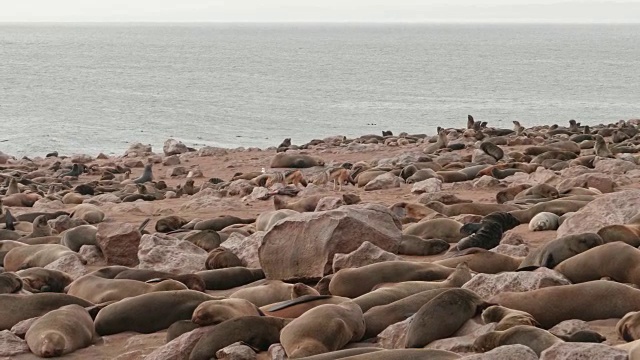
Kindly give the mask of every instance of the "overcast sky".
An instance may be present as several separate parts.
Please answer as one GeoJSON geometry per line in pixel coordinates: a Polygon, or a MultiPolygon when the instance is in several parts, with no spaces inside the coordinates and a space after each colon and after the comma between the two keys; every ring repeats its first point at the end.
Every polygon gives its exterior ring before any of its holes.
{"type": "Polygon", "coordinates": [[[99,0],[0,0],[0,22],[49,21],[82,22],[107,21],[112,22],[146,21],[167,22],[351,22],[391,22],[395,21],[422,22],[434,21],[443,22],[585,22],[640,22],[640,0],[617,1],[613,0],[587,1],[582,0],[99,0]]]}

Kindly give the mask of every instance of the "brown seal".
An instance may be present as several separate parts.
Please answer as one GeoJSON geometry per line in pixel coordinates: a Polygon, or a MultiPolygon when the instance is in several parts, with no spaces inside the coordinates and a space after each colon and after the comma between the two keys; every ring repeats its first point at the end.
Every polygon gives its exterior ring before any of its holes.
{"type": "Polygon", "coordinates": [[[486,303],[474,292],[464,289],[450,289],[433,298],[433,299],[421,307],[415,315],[407,330],[405,348],[421,348],[436,340],[446,338],[451,336],[467,321],[482,311],[486,307],[486,303]],[[429,326],[429,324],[438,324],[438,326],[429,326]]]}
{"type": "Polygon", "coordinates": [[[450,247],[450,244],[446,241],[439,239],[423,239],[419,237],[411,235],[403,235],[398,251],[398,254],[402,255],[421,256],[427,256],[440,254],[447,251],[450,247]]]}
{"type": "Polygon", "coordinates": [[[575,319],[587,321],[615,318],[621,318],[629,312],[637,310],[640,306],[640,290],[629,286],[611,281],[597,280],[579,284],[548,287],[521,293],[503,292],[491,298],[488,302],[492,304],[498,304],[509,308],[526,312],[530,314],[540,323],[543,328],[550,328],[565,320],[575,319]]]}
{"type": "Polygon", "coordinates": [[[403,231],[403,235],[411,235],[419,237],[423,239],[441,239],[450,243],[454,243],[457,242],[464,237],[460,232],[460,228],[464,225],[463,224],[452,219],[444,218],[433,219],[409,225],[403,231]]]}
{"type": "Polygon", "coordinates": [[[23,289],[23,282],[19,276],[14,273],[9,272],[0,273],[0,294],[6,294],[17,293],[23,289]]]}
{"type": "Polygon", "coordinates": [[[478,273],[495,274],[507,271],[515,271],[522,262],[522,258],[516,258],[484,249],[480,248],[472,248],[461,251],[453,256],[454,257],[436,261],[433,263],[453,268],[462,263],[467,263],[471,270],[478,273]]]}
{"type": "Polygon", "coordinates": [[[26,296],[15,294],[0,294],[0,330],[9,330],[20,321],[41,316],[51,311],[66,305],[77,304],[83,307],[90,307],[94,304],[67,294],[49,293],[40,293],[26,296]]]}
{"type": "Polygon", "coordinates": [[[89,346],[97,340],[98,336],[94,329],[93,320],[86,309],[78,305],[68,305],[52,311],[35,320],[26,333],[25,338],[31,352],[40,357],[56,357],[71,353],[75,351],[89,346]]]}
{"type": "Polygon", "coordinates": [[[22,280],[28,290],[35,293],[38,292],[55,292],[60,293],[64,292],[64,289],[73,282],[73,278],[69,275],[61,271],[36,267],[18,271],[17,274],[22,280]]]}
{"type": "Polygon", "coordinates": [[[583,233],[581,234],[570,235],[553,240],[531,252],[527,255],[520,265],[518,269],[528,269],[538,267],[546,267],[552,269],[566,260],[576,255],[603,244],[603,240],[597,234],[591,233],[583,233]]]}
{"type": "Polygon", "coordinates": [[[485,324],[493,323],[497,323],[495,330],[498,331],[502,331],[519,325],[540,326],[538,322],[529,314],[525,312],[511,309],[497,305],[489,307],[482,312],[482,319],[485,324]]]}
{"type": "Polygon", "coordinates": [[[329,287],[331,294],[345,297],[354,298],[370,292],[377,285],[383,283],[387,283],[409,281],[426,281],[443,280],[452,274],[456,270],[441,265],[421,262],[397,261],[388,261],[368,265],[357,268],[347,268],[339,270],[332,278],[329,287]]]}
{"type": "Polygon", "coordinates": [[[534,351],[538,357],[543,351],[557,343],[565,342],[548,331],[532,326],[522,325],[518,325],[503,331],[493,331],[478,337],[474,342],[475,351],[485,352],[489,351],[500,346],[520,344],[528,347],[534,351]]]}
{"type": "Polygon", "coordinates": [[[441,177],[443,182],[446,183],[462,182],[463,181],[471,180],[468,175],[461,171],[439,171],[435,173],[440,177],[441,177]]]}
{"type": "Polygon", "coordinates": [[[359,341],[364,336],[365,328],[363,314],[359,306],[352,302],[346,302],[336,305],[328,304],[315,307],[292,321],[281,330],[280,341],[290,359],[320,354],[341,349],[349,343],[359,341]]]}
{"type": "Polygon", "coordinates": [[[178,290],[184,290],[188,288],[185,285],[177,281],[170,279],[164,280],[154,284],[150,284],[134,280],[122,279],[107,279],[88,274],[77,279],[66,288],[66,293],[86,300],[96,304],[121,300],[125,298],[137,296],[154,292],[178,290]]]}
{"type": "Polygon", "coordinates": [[[189,222],[185,219],[179,216],[171,215],[172,216],[167,216],[159,219],[156,224],[155,228],[157,232],[166,233],[171,232],[177,230],[181,228],[189,222]]]}
{"type": "Polygon", "coordinates": [[[2,199],[4,206],[13,207],[32,207],[35,203],[37,201],[41,198],[39,194],[33,193],[20,193],[6,196],[2,199]]]}
{"type": "Polygon", "coordinates": [[[430,169],[426,168],[428,169],[420,169],[416,171],[410,176],[405,179],[406,184],[411,184],[419,182],[425,180],[433,178],[436,178],[442,181],[444,180],[442,177],[437,174],[434,170],[430,169]]]}
{"type": "Polygon", "coordinates": [[[616,325],[616,331],[621,338],[628,342],[631,342],[640,339],[640,312],[635,311],[627,313],[622,319],[620,319],[616,325]]]}
{"type": "Polygon", "coordinates": [[[284,318],[296,318],[307,312],[309,310],[321,305],[332,304],[339,304],[348,301],[352,301],[348,298],[328,295],[304,295],[297,298],[261,307],[260,309],[265,315],[270,316],[284,318]]]}
{"type": "Polygon", "coordinates": [[[620,241],[628,244],[634,247],[640,247],[640,224],[631,224],[621,225],[612,225],[606,226],[598,230],[598,235],[602,238],[605,243],[608,243],[616,241],[620,241]]]}
{"type": "Polygon", "coordinates": [[[201,271],[196,273],[196,275],[200,276],[205,283],[207,290],[225,290],[251,283],[258,280],[266,278],[262,269],[251,269],[243,267],[232,267],[234,268],[229,268],[201,271]]]}
{"type": "Polygon", "coordinates": [[[553,269],[565,276],[573,283],[579,283],[586,282],[603,278],[610,278],[619,282],[640,285],[640,250],[628,244],[619,241],[596,246],[563,261],[553,269]]]}
{"type": "Polygon", "coordinates": [[[428,146],[424,148],[423,152],[426,154],[432,154],[436,152],[438,150],[447,147],[448,143],[448,140],[447,135],[444,130],[442,130],[438,132],[438,134],[435,143],[427,145],[428,146]]]}
{"type": "Polygon", "coordinates": [[[208,300],[202,303],[194,310],[191,320],[194,323],[200,326],[215,325],[230,319],[245,316],[258,316],[262,315],[258,307],[247,300],[235,298],[237,299],[208,300]]]}
{"type": "Polygon", "coordinates": [[[167,343],[171,341],[185,333],[190,332],[201,327],[188,320],[181,320],[172,324],[167,330],[167,334],[166,338],[165,343],[167,343]]]}
{"type": "Polygon", "coordinates": [[[256,219],[253,218],[249,219],[243,219],[238,217],[226,215],[227,216],[220,216],[216,218],[201,221],[195,224],[194,230],[209,230],[220,231],[229,226],[237,224],[249,224],[254,223],[256,219]]]}
{"type": "Polygon", "coordinates": [[[467,265],[463,263],[458,265],[453,273],[443,281],[435,281],[431,282],[425,281],[407,281],[398,283],[380,284],[370,292],[353,299],[354,302],[360,306],[364,313],[374,307],[388,304],[402,299],[417,293],[430,290],[445,288],[461,287],[465,283],[471,279],[471,273],[467,265]]]}
{"type": "Polygon", "coordinates": [[[595,142],[594,149],[596,156],[601,157],[609,158],[613,158],[614,157],[609,148],[604,138],[600,135],[595,135],[594,138],[595,138],[595,142]]]}
{"type": "Polygon", "coordinates": [[[189,360],[209,360],[216,357],[215,354],[221,349],[237,342],[241,342],[258,351],[264,351],[268,350],[269,346],[280,341],[280,335],[283,328],[289,321],[279,318],[256,316],[244,316],[226,321],[214,327],[201,338],[197,342],[194,347],[189,356],[189,360]]]}
{"type": "Polygon", "coordinates": [[[42,237],[51,236],[52,234],[52,230],[48,223],[48,222],[45,216],[42,215],[37,217],[33,222],[32,232],[28,235],[21,239],[26,239],[42,237]]]}
{"type": "Polygon", "coordinates": [[[279,196],[274,196],[273,201],[275,210],[287,209],[292,210],[299,212],[314,212],[319,202],[326,195],[314,195],[296,201],[288,202],[279,196]]]}
{"type": "Polygon", "coordinates": [[[515,199],[515,196],[523,191],[531,187],[531,185],[525,184],[513,186],[501,191],[496,194],[496,199],[498,204],[502,204],[515,199]]]}
{"type": "Polygon", "coordinates": [[[324,166],[325,162],[321,159],[316,157],[311,156],[302,154],[282,153],[277,153],[272,159],[270,165],[271,168],[308,168],[318,166],[324,166]]]}
{"type": "Polygon", "coordinates": [[[227,249],[219,247],[209,252],[208,256],[205,262],[205,267],[207,270],[235,267],[243,266],[242,261],[233,253],[227,249]]]}
{"type": "Polygon", "coordinates": [[[207,289],[205,283],[198,275],[192,274],[173,274],[154,270],[136,269],[132,269],[124,267],[107,267],[109,268],[104,268],[90,274],[91,275],[114,279],[127,279],[145,282],[157,279],[172,279],[181,282],[188,288],[192,290],[203,292],[207,289]]]}
{"type": "Polygon", "coordinates": [[[90,204],[83,204],[75,206],[70,216],[75,219],[76,218],[85,220],[89,224],[96,224],[102,222],[104,219],[105,215],[97,206],[90,204]]]}
{"type": "Polygon", "coordinates": [[[202,302],[217,299],[201,292],[189,290],[179,290],[177,291],[169,291],[155,292],[124,299],[105,307],[99,312],[94,321],[96,332],[100,335],[110,335],[128,331],[134,331],[143,334],[147,334],[166,329],[176,321],[190,319],[196,307],[202,302]],[[154,308],[156,311],[147,311],[154,308]]]}
{"type": "Polygon", "coordinates": [[[522,223],[529,223],[533,217],[539,213],[544,212],[549,212],[561,216],[569,212],[575,212],[587,205],[589,201],[568,200],[562,199],[553,200],[539,203],[524,210],[514,210],[509,212],[518,219],[522,223]]]}
{"type": "Polygon", "coordinates": [[[443,203],[435,201],[430,201],[426,206],[446,216],[450,217],[465,214],[472,214],[484,216],[494,212],[507,212],[520,210],[520,207],[514,205],[483,203],[467,203],[448,205],[444,205],[443,203]]]}
{"type": "Polygon", "coordinates": [[[68,248],[66,246],[54,244],[42,244],[40,245],[33,245],[15,248],[10,250],[6,255],[4,261],[4,266],[6,271],[15,271],[35,267],[44,267],[60,258],[70,255],[77,257],[81,259],[79,255],[68,248]]]}
{"type": "Polygon", "coordinates": [[[559,196],[558,190],[554,187],[550,185],[546,184],[537,184],[522,191],[516,195],[514,199],[517,200],[529,196],[533,196],[541,198],[554,199],[558,198],[559,196]]]}
{"type": "Polygon", "coordinates": [[[302,283],[290,284],[281,281],[275,280],[253,287],[250,287],[238,290],[229,296],[231,298],[238,298],[247,300],[259,307],[293,299],[306,295],[319,295],[319,293],[313,288],[302,283]]]}
{"type": "Polygon", "coordinates": [[[89,225],[82,225],[69,229],[61,233],[60,244],[64,245],[74,251],[79,252],[80,248],[84,245],[96,245],[97,226],[89,225]]]}

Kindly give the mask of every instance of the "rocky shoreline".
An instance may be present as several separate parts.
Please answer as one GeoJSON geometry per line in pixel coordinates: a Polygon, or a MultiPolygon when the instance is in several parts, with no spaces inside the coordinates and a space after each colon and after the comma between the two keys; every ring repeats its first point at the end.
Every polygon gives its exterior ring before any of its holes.
{"type": "Polygon", "coordinates": [[[390,359],[401,357],[456,359],[636,359],[640,325],[630,312],[640,311],[640,275],[634,266],[639,258],[640,142],[639,119],[587,127],[582,125],[525,127],[515,121],[513,129],[496,129],[469,116],[466,127],[439,129],[438,135],[384,133],[351,139],[336,136],[295,146],[290,139],[268,149],[189,148],[175,139],[167,139],[161,152],[139,142],[117,157],[98,155],[48,156],[18,159],[0,152],[0,250],[4,271],[0,276],[0,358],[29,359],[38,351],[25,335],[38,318],[57,315],[37,298],[49,292],[65,292],[59,301],[85,306],[96,324],[91,342],[62,357],[70,359],[187,359],[202,356],[236,359],[286,359],[350,348],[329,358],[390,359]],[[259,315],[296,319],[282,324],[277,341],[254,343],[241,337],[207,348],[201,340],[238,320],[259,315]],[[133,298],[142,303],[137,313],[156,307],[142,331],[134,321],[112,321],[133,298]],[[174,314],[185,330],[167,329],[175,307],[160,304],[173,294],[195,304],[187,313],[174,314]],[[117,277],[122,268],[161,271],[152,283],[117,277]],[[329,340],[321,340],[325,320],[336,318],[348,325],[329,340]],[[195,308],[198,304],[218,301],[215,310],[195,308]],[[225,321],[197,320],[201,311],[225,321]],[[314,336],[325,348],[305,345],[314,336]],[[601,292],[612,296],[601,298],[589,295],[601,292]],[[517,294],[531,295],[535,305],[517,294]],[[19,301],[33,298],[34,306],[19,301]],[[272,306],[287,300],[294,304],[272,306]]]}

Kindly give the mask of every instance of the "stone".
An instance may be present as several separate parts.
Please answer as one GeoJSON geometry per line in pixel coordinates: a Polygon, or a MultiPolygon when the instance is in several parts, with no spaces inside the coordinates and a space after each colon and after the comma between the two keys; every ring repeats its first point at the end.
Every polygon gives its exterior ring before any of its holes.
{"type": "Polygon", "coordinates": [[[497,274],[477,274],[469,281],[462,286],[463,289],[467,289],[473,291],[481,297],[486,300],[502,292],[525,292],[551,286],[571,285],[570,281],[556,271],[545,268],[539,268],[534,271],[528,272],[508,272],[497,274]]]}
{"type": "Polygon", "coordinates": [[[234,181],[229,184],[228,191],[228,196],[239,196],[243,197],[252,193],[253,188],[257,186],[248,180],[240,179],[234,181]]]}
{"type": "Polygon", "coordinates": [[[540,360],[588,360],[592,359],[621,360],[628,360],[628,356],[627,351],[615,348],[608,345],[592,343],[565,343],[563,342],[555,344],[541,353],[540,360]]]}
{"type": "Polygon", "coordinates": [[[389,326],[378,335],[378,343],[382,348],[387,349],[401,349],[405,347],[406,339],[407,332],[410,324],[414,317],[413,315],[403,321],[393,324],[389,326]]]}
{"type": "Polygon", "coordinates": [[[242,360],[253,360],[257,358],[256,352],[250,347],[240,342],[237,342],[217,351],[215,355],[217,359],[242,360]]]}
{"type": "Polygon", "coordinates": [[[195,166],[192,166],[187,175],[187,178],[203,178],[204,176],[203,172],[202,171],[199,167],[195,166]]]}
{"type": "Polygon", "coordinates": [[[466,200],[458,198],[455,194],[448,192],[440,192],[436,193],[424,193],[418,197],[417,201],[422,204],[426,204],[433,201],[437,201],[442,203],[446,205],[450,205],[460,203],[471,203],[471,200],[466,200]]]}
{"type": "Polygon", "coordinates": [[[327,188],[321,187],[312,183],[309,183],[306,187],[299,192],[297,196],[301,198],[315,195],[326,194],[330,192],[326,189],[327,188]]]}
{"type": "Polygon", "coordinates": [[[102,254],[99,247],[94,245],[82,245],[79,251],[80,256],[85,260],[87,265],[106,265],[106,260],[102,254]]]}
{"type": "Polygon", "coordinates": [[[358,204],[318,213],[303,213],[294,215],[280,221],[264,236],[259,251],[260,262],[267,278],[283,280],[318,279],[331,272],[333,260],[336,253],[347,254],[357,249],[365,240],[385,250],[396,254],[401,240],[401,225],[397,217],[385,206],[376,204],[358,204]]]}
{"type": "Polygon", "coordinates": [[[625,224],[638,213],[638,204],[640,200],[640,190],[626,190],[609,194],[601,195],[573,214],[566,218],[557,231],[558,238],[574,234],[589,232],[597,233],[603,227],[616,224],[625,224]]]}
{"type": "Polygon", "coordinates": [[[162,161],[163,165],[168,166],[173,166],[178,165],[182,162],[180,162],[180,158],[176,155],[172,155],[167,157],[162,161]]]}
{"type": "Polygon", "coordinates": [[[167,272],[174,274],[188,274],[205,270],[205,263],[208,253],[204,250],[190,242],[181,240],[161,233],[143,235],[139,245],[138,256],[140,263],[138,268],[143,269],[149,269],[167,272]]]}
{"type": "Polygon", "coordinates": [[[263,231],[259,231],[246,237],[238,233],[232,233],[227,240],[222,243],[221,247],[226,249],[237,256],[242,261],[243,265],[249,268],[261,268],[259,257],[259,249],[265,234],[263,231]]]}
{"type": "Polygon", "coordinates": [[[511,184],[513,186],[524,184],[534,185],[539,184],[548,184],[554,186],[560,182],[561,178],[553,171],[546,169],[542,167],[538,167],[534,173],[528,174],[523,172],[519,172],[505,178],[504,181],[511,184]]]}
{"type": "Polygon", "coordinates": [[[416,194],[431,193],[436,193],[442,191],[442,181],[436,178],[427,179],[416,183],[412,186],[411,192],[416,194]]]}
{"type": "Polygon", "coordinates": [[[474,188],[489,188],[498,186],[500,184],[499,180],[491,176],[485,175],[483,175],[483,176],[477,179],[475,179],[472,183],[474,188]]]}
{"type": "Polygon", "coordinates": [[[62,215],[57,218],[48,221],[48,225],[54,230],[56,230],[59,234],[66,230],[74,228],[78,226],[89,224],[85,220],[81,219],[73,219],[67,215],[62,215]]]}
{"type": "Polygon", "coordinates": [[[571,166],[560,171],[561,176],[563,179],[567,179],[576,177],[584,174],[593,173],[596,171],[594,170],[581,165],[577,165],[579,166],[571,166]]]}
{"type": "Polygon", "coordinates": [[[637,165],[632,162],[624,160],[617,159],[597,158],[594,162],[594,169],[596,172],[608,174],[618,175],[623,174],[631,170],[637,169],[637,165]]]}
{"type": "Polygon", "coordinates": [[[84,154],[76,154],[71,156],[71,162],[75,164],[85,164],[89,163],[93,161],[93,159],[90,155],[84,154]]]}
{"type": "Polygon", "coordinates": [[[176,166],[176,167],[168,169],[166,175],[168,177],[176,177],[186,175],[188,172],[187,168],[186,168],[182,166],[176,166]]]}
{"type": "Polygon", "coordinates": [[[166,156],[176,155],[188,152],[188,149],[186,145],[179,141],[169,138],[171,139],[166,140],[163,146],[163,151],[166,156]]]}
{"type": "Polygon", "coordinates": [[[497,160],[493,157],[485,153],[481,150],[477,149],[473,151],[472,156],[472,163],[477,164],[485,164],[492,165],[496,164],[497,160]]]}
{"type": "Polygon", "coordinates": [[[501,244],[494,248],[489,250],[490,251],[501,254],[513,257],[524,257],[528,255],[530,251],[529,247],[525,244],[515,245],[505,244],[501,244]]]}
{"type": "Polygon", "coordinates": [[[14,334],[8,330],[0,331],[0,356],[8,356],[8,357],[30,352],[29,348],[26,342],[18,337],[14,334]]]}
{"type": "Polygon", "coordinates": [[[504,345],[482,354],[475,354],[462,357],[461,360],[534,360],[538,360],[538,357],[532,349],[526,346],[518,344],[513,345],[504,345]]]}
{"type": "Polygon", "coordinates": [[[131,145],[130,146],[123,156],[128,157],[140,157],[147,156],[153,154],[151,145],[146,145],[139,143],[135,143],[131,145]]]}
{"type": "Polygon", "coordinates": [[[572,178],[568,178],[559,183],[556,187],[559,192],[562,193],[574,187],[595,188],[604,193],[610,193],[614,191],[615,183],[612,177],[609,175],[598,173],[589,173],[581,175],[572,178]]]}
{"type": "Polygon", "coordinates": [[[35,317],[29,319],[23,320],[19,322],[12,327],[10,331],[17,336],[23,340],[26,334],[26,333],[31,326],[35,321],[39,319],[39,317],[35,317]]]}
{"type": "Polygon", "coordinates": [[[512,231],[506,231],[508,232],[504,233],[503,237],[500,242],[500,244],[513,245],[517,246],[518,245],[526,244],[525,240],[524,239],[521,235],[516,233],[512,231]]]}
{"type": "Polygon", "coordinates": [[[341,269],[348,268],[355,268],[376,263],[388,261],[395,261],[402,260],[401,257],[390,252],[386,251],[367,241],[364,241],[357,249],[348,254],[335,253],[333,260],[333,272],[335,273],[341,269]]]}
{"type": "Polygon", "coordinates": [[[549,332],[557,336],[569,336],[577,332],[581,331],[590,330],[588,323],[582,320],[574,319],[570,320],[566,320],[554,326],[553,328],[549,329],[549,332]]]}
{"type": "Polygon", "coordinates": [[[146,360],[188,360],[190,354],[199,340],[211,330],[215,326],[205,326],[186,333],[161,346],[144,358],[146,360]]]}
{"type": "Polygon", "coordinates": [[[336,209],[344,205],[345,205],[343,199],[340,197],[324,197],[319,200],[315,210],[313,211],[317,212],[326,211],[336,209]]]}
{"type": "Polygon", "coordinates": [[[59,200],[51,200],[46,198],[42,198],[35,202],[32,207],[32,211],[49,212],[53,212],[61,210],[65,210],[65,205],[59,200]]]}
{"type": "Polygon", "coordinates": [[[395,188],[399,188],[404,181],[403,179],[397,176],[392,173],[385,173],[378,176],[372,180],[364,186],[364,190],[367,191],[382,190],[395,188]]]}
{"type": "MultiPolygon", "coordinates": [[[[491,323],[479,326],[476,326],[475,329],[468,333],[463,334],[459,334],[461,329],[451,337],[437,340],[428,344],[425,348],[430,349],[434,349],[450,351],[458,353],[473,353],[475,350],[474,343],[477,337],[493,331],[497,325],[497,323],[491,323]]],[[[472,320],[468,320],[463,327],[470,323],[476,323],[472,320]]]]}
{"type": "Polygon", "coordinates": [[[43,268],[51,270],[57,270],[66,273],[72,277],[73,279],[77,279],[81,276],[85,275],[90,272],[85,266],[80,259],[79,255],[66,255],[66,256],[59,258],[53,262],[48,264],[43,268]]]}
{"type": "Polygon", "coordinates": [[[248,195],[243,198],[243,201],[248,201],[267,200],[269,197],[269,191],[267,188],[261,187],[254,187],[252,190],[251,194],[248,195]]]}
{"type": "Polygon", "coordinates": [[[201,157],[215,156],[218,157],[223,156],[228,154],[228,152],[226,149],[217,147],[205,146],[197,151],[197,155],[201,157]]]}
{"type": "Polygon", "coordinates": [[[137,227],[128,223],[110,222],[108,223],[102,223],[98,224],[98,231],[96,235],[96,242],[109,265],[119,265],[132,267],[138,265],[139,261],[137,256],[138,248],[140,243],[141,235],[137,227]]]}
{"type": "Polygon", "coordinates": [[[273,344],[269,347],[268,351],[269,359],[272,360],[285,360],[288,358],[285,351],[283,347],[280,343],[276,343],[278,344],[273,344]]]}
{"type": "Polygon", "coordinates": [[[84,203],[92,204],[97,206],[102,205],[106,203],[121,203],[122,201],[119,197],[111,193],[106,193],[104,194],[96,195],[89,199],[84,200],[83,204],[84,203]]]}
{"type": "Polygon", "coordinates": [[[141,160],[137,159],[125,159],[123,163],[124,166],[130,168],[143,168],[145,164],[141,160]]]}

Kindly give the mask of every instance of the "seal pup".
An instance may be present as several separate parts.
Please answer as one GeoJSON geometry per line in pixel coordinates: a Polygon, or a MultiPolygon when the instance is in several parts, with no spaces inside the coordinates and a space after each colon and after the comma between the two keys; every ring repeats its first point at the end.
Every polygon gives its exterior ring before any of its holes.
{"type": "Polygon", "coordinates": [[[296,211],[297,212],[314,212],[320,200],[326,196],[324,195],[315,195],[306,197],[294,202],[288,202],[277,195],[273,197],[273,201],[275,210],[287,209],[296,211]]]}
{"type": "Polygon", "coordinates": [[[292,359],[321,354],[342,349],[347,343],[359,341],[363,337],[365,330],[365,325],[362,311],[359,306],[349,301],[336,305],[328,304],[313,308],[292,321],[283,328],[280,335],[280,341],[287,355],[292,359]]]}
{"type": "Polygon", "coordinates": [[[254,218],[243,219],[235,216],[224,215],[218,217],[206,220],[203,220],[195,224],[194,230],[209,230],[220,231],[229,226],[237,224],[252,224],[257,220],[254,218]]]}
{"type": "Polygon", "coordinates": [[[436,261],[433,263],[453,268],[462,263],[467,263],[471,270],[478,273],[495,274],[507,271],[516,271],[522,262],[522,258],[513,257],[480,248],[470,248],[456,253],[452,253],[452,257],[436,261]]]}
{"type": "Polygon", "coordinates": [[[208,360],[215,358],[215,354],[221,349],[237,342],[241,342],[258,351],[267,351],[270,345],[280,342],[281,332],[289,320],[279,318],[259,316],[245,316],[228,320],[215,326],[201,338],[196,343],[189,356],[189,360],[208,360]]]}
{"type": "Polygon", "coordinates": [[[141,184],[152,181],[153,179],[153,175],[152,170],[153,164],[150,162],[144,166],[144,169],[143,174],[139,177],[133,180],[133,183],[137,184],[141,184]]]}
{"type": "Polygon", "coordinates": [[[40,357],[56,357],[71,353],[79,349],[88,347],[99,338],[94,329],[93,320],[86,309],[78,305],[68,305],[52,311],[35,320],[26,333],[25,338],[30,350],[36,355],[40,357]]]}
{"type": "Polygon", "coordinates": [[[420,308],[409,325],[406,335],[405,348],[422,348],[436,340],[446,338],[452,335],[467,321],[482,311],[487,305],[478,295],[471,291],[464,289],[450,289],[438,295],[420,308]],[[438,324],[438,326],[431,326],[428,324],[438,324]]]}
{"type": "Polygon", "coordinates": [[[44,292],[50,292],[63,293],[65,288],[73,282],[73,278],[68,274],[64,272],[56,270],[55,270],[36,267],[18,271],[16,273],[22,280],[27,290],[33,293],[44,292]]]}
{"type": "Polygon", "coordinates": [[[14,273],[8,272],[0,273],[0,294],[10,294],[20,292],[23,288],[23,281],[19,276],[14,273]]]}
{"type": "Polygon", "coordinates": [[[42,237],[51,236],[52,234],[52,230],[48,223],[46,217],[40,214],[33,222],[33,229],[31,233],[23,238],[21,239],[26,239],[42,237]]]}
{"type": "Polygon", "coordinates": [[[556,230],[559,226],[559,216],[555,214],[547,212],[541,212],[534,216],[530,221],[528,226],[530,231],[535,231],[556,230]]]}
{"type": "Polygon", "coordinates": [[[456,246],[458,251],[470,248],[481,248],[489,250],[499,245],[504,233],[505,232],[514,228],[521,224],[514,216],[509,213],[503,212],[493,212],[483,218],[477,231],[470,235],[460,240],[456,246]]]}

